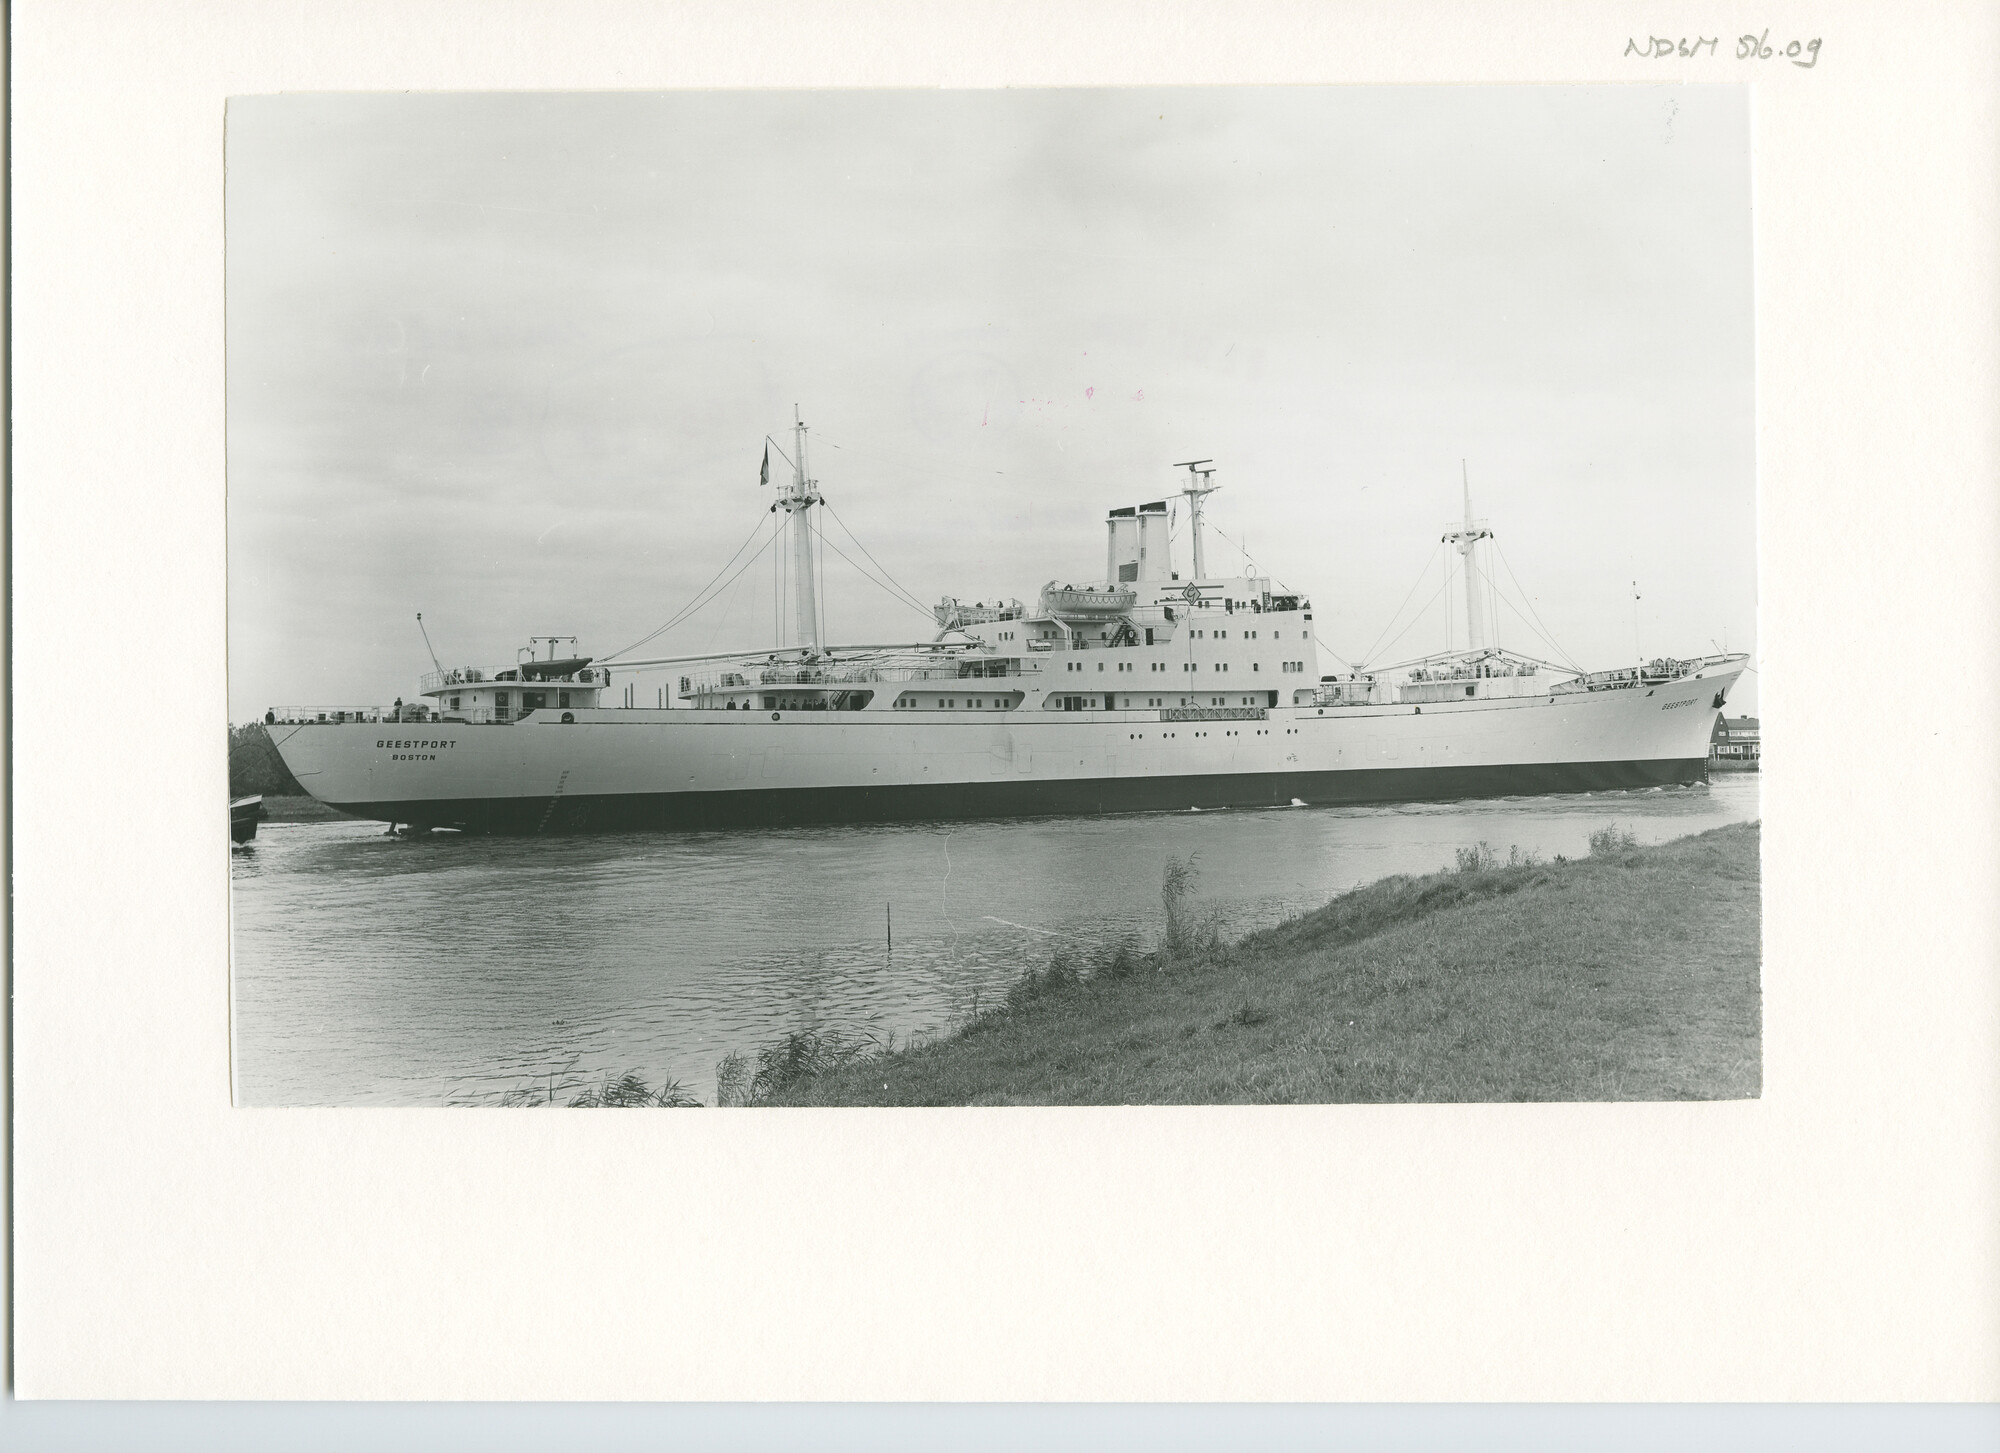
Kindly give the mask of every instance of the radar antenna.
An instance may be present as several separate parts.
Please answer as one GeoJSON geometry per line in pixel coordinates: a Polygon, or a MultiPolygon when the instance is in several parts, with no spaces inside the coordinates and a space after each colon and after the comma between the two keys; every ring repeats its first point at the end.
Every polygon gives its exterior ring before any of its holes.
{"type": "Polygon", "coordinates": [[[1206,496],[1221,487],[1210,482],[1215,471],[1209,458],[1177,463],[1172,467],[1189,469],[1191,478],[1189,485],[1180,492],[1190,500],[1190,520],[1193,560],[1193,579],[1198,580],[1206,578],[1202,531],[1203,505],[1206,496]]]}

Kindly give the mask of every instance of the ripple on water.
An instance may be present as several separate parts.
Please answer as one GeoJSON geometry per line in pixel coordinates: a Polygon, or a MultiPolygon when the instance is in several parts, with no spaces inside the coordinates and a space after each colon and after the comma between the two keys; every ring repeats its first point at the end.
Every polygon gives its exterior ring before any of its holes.
{"type": "Polygon", "coordinates": [[[1650,842],[1758,816],[1757,779],[1749,774],[1696,790],[1254,811],[525,839],[445,834],[402,840],[369,823],[271,824],[232,858],[234,1058],[244,1104],[430,1104],[493,1100],[506,1090],[637,1070],[654,1083],[671,1078],[712,1099],[714,1063],[811,1023],[882,1035],[937,1027],[996,995],[1060,945],[1092,950],[1156,932],[1165,859],[1195,857],[1202,896],[1234,934],[1316,906],[1336,893],[1390,873],[1436,871],[1469,843],[1579,856],[1592,830],[1615,820],[1650,842]]]}

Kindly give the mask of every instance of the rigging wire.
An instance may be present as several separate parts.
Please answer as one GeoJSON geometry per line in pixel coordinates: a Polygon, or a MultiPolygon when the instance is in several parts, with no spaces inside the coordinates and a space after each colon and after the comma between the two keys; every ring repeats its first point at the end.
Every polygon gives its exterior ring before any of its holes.
{"type": "Polygon", "coordinates": [[[1432,604],[1444,593],[1446,586],[1442,585],[1437,590],[1397,636],[1388,643],[1391,649],[1422,620],[1432,604]]]}
{"type": "Polygon", "coordinates": [[[826,504],[826,509],[861,552],[876,568],[893,589],[901,594],[915,608],[927,616],[932,612],[913,593],[900,586],[860,540],[830,504],[826,504]]]}
{"type": "MultiPolygon", "coordinates": [[[[1427,557],[1425,562],[1417,577],[1416,581],[1381,634],[1386,637],[1402,614],[1403,610],[1421,587],[1428,572],[1431,557],[1427,557]]],[[[1376,660],[1379,653],[1377,648],[1382,645],[1382,640],[1379,636],[1377,641],[1361,659],[1364,663],[1376,660]]],[[[1431,553],[1436,554],[1438,549],[1442,549],[1442,543],[1431,553]]],[[[1394,639],[1401,640],[1401,633],[1394,639]]],[[[1428,610],[1428,601],[1423,609],[1428,610]]],[[[1406,626],[1404,634],[1408,633],[1406,626]]]]}
{"type": "Polygon", "coordinates": [[[1443,561],[1443,589],[1445,597],[1445,603],[1443,615],[1446,635],[1445,654],[1449,655],[1453,648],[1452,624],[1453,620],[1452,599],[1451,593],[1452,567],[1449,552],[1446,552],[1443,561]]]}
{"type": "Polygon", "coordinates": [[[1340,664],[1351,674],[1357,673],[1354,664],[1332,648],[1318,636],[1316,632],[1312,636],[1313,643],[1340,664]]]}
{"type": "Polygon", "coordinates": [[[781,647],[783,642],[783,595],[779,561],[774,557],[771,578],[773,594],[773,631],[772,640],[774,644],[781,647]]]}
{"type": "Polygon", "coordinates": [[[711,634],[711,638],[705,649],[711,653],[714,649],[715,643],[733,612],[733,605],[741,586],[741,573],[732,580],[724,601],[725,609],[711,634]]]}
{"type": "MultiPolygon", "coordinates": [[[[627,654],[650,641],[679,623],[705,603],[703,599],[749,546],[768,521],[769,516],[761,511],[757,524],[732,556],[700,591],[665,623],[634,642],[600,659],[615,664],[615,658],[627,654]]],[[[745,563],[744,568],[755,561],[772,542],[768,541],[745,563]]]]}
{"type": "Polygon", "coordinates": [[[818,547],[816,558],[812,558],[814,595],[811,605],[815,613],[816,644],[822,649],[826,647],[827,629],[824,603],[825,595],[824,538],[822,527],[809,513],[807,519],[809,533],[807,542],[809,555],[817,542],[818,547]]]}
{"type": "Polygon", "coordinates": [[[906,593],[900,595],[888,585],[877,579],[842,551],[820,532],[820,538],[823,545],[832,550],[866,579],[890,596],[892,600],[915,611],[929,620],[935,619],[930,610],[914,603],[912,599],[905,599],[906,593]]]}
{"type": "MultiPolygon", "coordinates": [[[[1560,661],[1570,669],[1581,672],[1581,669],[1573,661],[1567,660],[1555,642],[1540,634],[1533,626],[1529,625],[1530,631],[1552,650],[1556,652],[1560,661]]],[[[1504,596],[1497,597],[1525,624],[1529,623],[1512,601],[1504,596]]]]}
{"type": "MultiPolygon", "coordinates": [[[[1314,644],[1351,672],[1355,670],[1353,664],[1323,641],[1315,632],[1312,637],[1314,644]]],[[[1256,568],[1256,562],[1249,555],[1246,547],[1218,527],[1210,525],[1218,536],[1237,548],[1251,567],[1256,568]]],[[[1287,593],[1296,594],[1300,593],[1273,572],[1270,577],[1287,593]]]]}
{"type": "MultiPolygon", "coordinates": [[[[1355,664],[1320,638],[1320,632],[1313,630],[1311,642],[1352,672],[1355,664]]],[[[1230,542],[1253,568],[1257,561],[1250,557],[1250,550],[1221,526],[1210,524],[1209,528],[1230,542]]],[[[1269,577],[1278,582],[1278,588],[1289,594],[1300,594],[1291,584],[1275,572],[1269,577]]],[[[1172,544],[1172,514],[1168,514],[1168,544],[1172,544]]],[[[1430,560],[1424,560],[1424,568],[1430,568],[1430,560]]],[[[1410,586],[1410,594],[1416,594],[1416,586],[1410,586]]],[[[1424,583],[1424,576],[1418,576],[1418,584],[1424,583]]],[[[1396,618],[1390,615],[1390,624],[1396,624],[1396,618]]],[[[1402,608],[1398,607],[1398,614],[1402,614],[1402,608]]],[[[1403,604],[1410,604],[1407,597],[1403,604]]]]}
{"type": "MultiPolygon", "coordinates": [[[[778,619],[776,641],[780,649],[784,648],[788,638],[788,625],[785,604],[792,594],[790,576],[790,551],[780,548],[773,552],[773,569],[776,582],[776,596],[778,619]]],[[[778,528],[778,537],[789,532],[789,512],[778,528]]]]}
{"type": "Polygon", "coordinates": [[[1541,628],[1542,637],[1572,669],[1581,670],[1574,658],[1557,643],[1540,618],[1533,604],[1532,599],[1521,585],[1510,564],[1495,540],[1494,549],[1524,602],[1541,628]]]}

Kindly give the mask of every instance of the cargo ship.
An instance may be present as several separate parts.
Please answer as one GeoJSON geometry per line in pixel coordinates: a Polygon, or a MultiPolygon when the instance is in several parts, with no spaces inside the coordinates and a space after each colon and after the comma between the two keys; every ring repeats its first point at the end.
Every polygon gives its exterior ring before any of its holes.
{"type": "Polygon", "coordinates": [[[770,546],[789,552],[789,643],[771,650],[697,656],[583,655],[573,637],[534,637],[511,664],[436,669],[394,707],[272,707],[265,723],[287,766],[308,793],[340,811],[405,829],[538,833],[1373,803],[1644,788],[1706,781],[1712,728],[1748,658],[1724,653],[1589,673],[1497,646],[1480,555],[1492,532],[1465,508],[1441,538],[1459,556],[1466,645],[1387,667],[1321,672],[1312,600],[1259,574],[1209,575],[1204,552],[1204,500],[1217,489],[1211,460],[1188,461],[1185,487],[1159,500],[1108,510],[1103,579],[1045,584],[1032,602],[941,600],[930,640],[839,646],[822,641],[815,514],[825,502],[808,466],[806,425],[795,422],[791,479],[770,485],[768,438],[761,487],[775,487],[770,546]],[[676,700],[643,701],[634,671],[677,676],[676,700]],[[1173,524],[1185,514],[1191,573],[1175,569],[1173,524]]]}

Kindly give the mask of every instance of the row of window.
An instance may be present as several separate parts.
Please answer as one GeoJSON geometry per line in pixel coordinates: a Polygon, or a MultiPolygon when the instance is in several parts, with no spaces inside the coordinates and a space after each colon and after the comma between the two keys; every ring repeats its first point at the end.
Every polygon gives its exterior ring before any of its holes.
{"type": "MultiPolygon", "coordinates": [[[[548,692],[521,692],[520,710],[523,714],[548,707],[548,692]]],[[[506,713],[512,704],[510,691],[497,689],[493,694],[493,704],[496,712],[506,713]]],[[[572,704],[570,690],[556,692],[558,708],[569,708],[572,704]]],[[[449,697],[449,710],[462,710],[462,697],[458,693],[449,697]]]]}
{"type": "MultiPolygon", "coordinates": [[[[899,697],[894,704],[895,708],[960,709],[960,698],[934,698],[927,703],[912,695],[906,694],[899,697]]],[[[1008,709],[1009,702],[1001,698],[963,698],[963,709],[1008,709]]]]}
{"type": "MultiPolygon", "coordinates": [[[[1304,661],[1280,663],[1283,672],[1304,672],[1306,668],[1304,661]]],[[[1067,672],[1082,672],[1085,668],[1085,662],[1069,662],[1064,664],[1067,672]]],[[[1118,672],[1134,672],[1137,663],[1120,662],[1114,663],[1118,672]]],[[[1156,661],[1149,663],[1149,671],[1164,672],[1168,663],[1156,661]]],[[[1212,663],[1212,670],[1227,672],[1230,668],[1227,662],[1212,663]]],[[[1182,671],[1195,671],[1199,669],[1198,663],[1182,663],[1182,671]]],[[[1261,663],[1253,662],[1250,666],[1254,673],[1261,671],[1261,663]]],[[[1099,662],[1096,669],[1101,673],[1105,670],[1105,663],[1099,662]]]]}
{"type": "MultiPolygon", "coordinates": [[[[1168,703],[1164,697],[1148,697],[1143,700],[1143,707],[1153,708],[1174,705],[1183,707],[1204,705],[1218,707],[1235,705],[1253,706],[1262,704],[1253,696],[1245,695],[1232,700],[1222,695],[1214,695],[1202,700],[1183,695],[1174,703],[1168,703]]],[[[1050,697],[1050,705],[1057,710],[1075,710],[1096,709],[1098,698],[1077,696],[1050,697]]],[[[1135,705],[1133,698],[1126,696],[1116,700],[1116,709],[1132,709],[1135,705]]],[[[1111,699],[1107,698],[1106,706],[1111,709],[1111,699]]]]}
{"type": "MultiPolygon", "coordinates": [[[[1128,740],[1145,740],[1147,733],[1128,733],[1128,740]]],[[[1177,734],[1173,732],[1162,732],[1157,734],[1163,739],[1173,739],[1177,734]]],[[[1239,736],[1243,733],[1239,730],[1229,730],[1224,732],[1224,736],[1239,736]]],[[[1253,731],[1252,735],[1270,735],[1269,729],[1259,729],[1253,731]]],[[[1197,737],[1208,736],[1208,732],[1198,731],[1192,734],[1197,737]]]]}
{"type": "MultiPolygon", "coordinates": [[[[1208,634],[1217,639],[1228,639],[1228,632],[1224,630],[1219,630],[1208,634]]],[[[1242,633],[1246,639],[1258,639],[1258,633],[1255,629],[1242,633]]],[[[1192,638],[1197,639],[1204,639],[1204,631],[1197,629],[1192,632],[1192,638]]],[[[1310,631],[1301,631],[1302,640],[1310,637],[1310,631]]],[[[1273,631],[1273,638],[1278,640],[1280,636],[1277,631],[1273,631]]]]}

